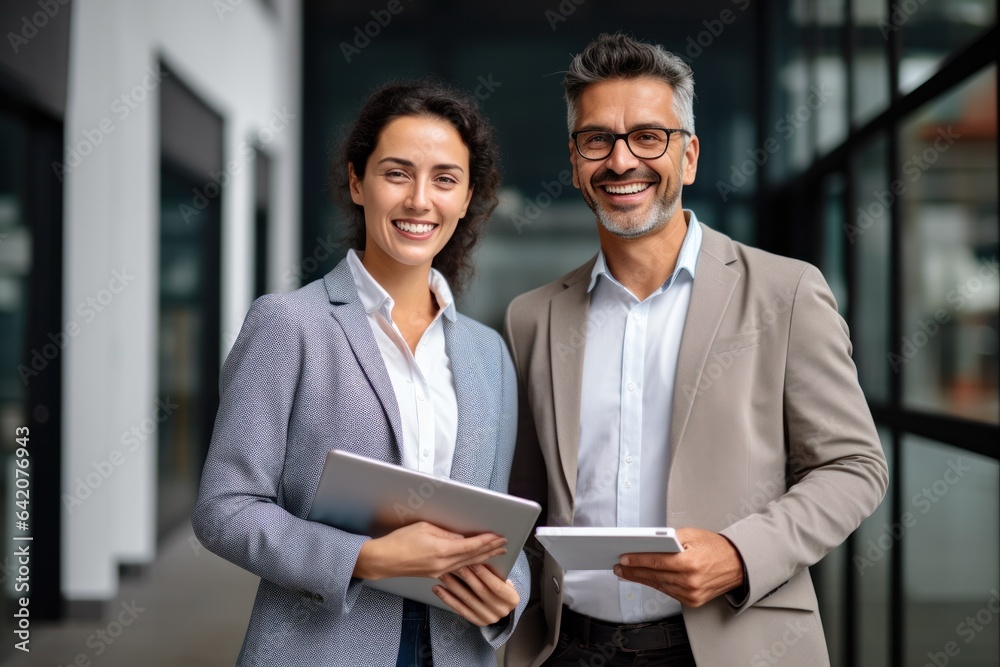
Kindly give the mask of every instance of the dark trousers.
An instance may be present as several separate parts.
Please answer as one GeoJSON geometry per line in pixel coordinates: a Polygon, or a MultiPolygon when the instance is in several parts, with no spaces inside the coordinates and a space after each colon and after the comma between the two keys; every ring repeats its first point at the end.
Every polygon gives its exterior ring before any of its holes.
{"type": "MultiPolygon", "coordinates": [[[[639,632],[647,632],[650,627],[657,624],[626,624],[618,625],[584,617],[563,607],[563,622],[557,646],[549,658],[543,663],[545,667],[653,667],[697,667],[685,632],[682,640],[667,646],[635,650],[627,639],[614,639],[630,637],[639,632]],[[567,624],[567,615],[573,622],[567,624]]],[[[680,619],[673,619],[673,625],[681,623],[680,619]]],[[[670,634],[677,638],[678,634],[675,630],[670,634]]]]}
{"type": "Polygon", "coordinates": [[[429,630],[429,610],[426,604],[404,599],[400,645],[396,667],[433,667],[429,630]]]}

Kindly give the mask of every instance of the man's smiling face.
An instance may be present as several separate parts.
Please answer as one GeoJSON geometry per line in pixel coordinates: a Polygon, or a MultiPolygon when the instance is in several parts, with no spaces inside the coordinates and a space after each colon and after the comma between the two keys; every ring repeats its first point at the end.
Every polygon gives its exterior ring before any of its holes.
{"type": "MultiPolygon", "coordinates": [[[[682,185],[694,183],[697,168],[698,138],[693,136],[686,142],[684,133],[672,133],[665,153],[657,159],[638,159],[629,149],[624,140],[615,142],[610,155],[602,160],[587,160],[580,155],[572,138],[569,144],[575,186],[580,189],[587,204],[595,213],[601,225],[610,233],[623,238],[641,237],[666,225],[680,210],[682,185]]],[[[659,79],[643,78],[609,80],[589,85],[579,97],[575,130],[600,130],[624,134],[640,128],[680,128],[679,121],[673,109],[673,88],[659,79]]]]}

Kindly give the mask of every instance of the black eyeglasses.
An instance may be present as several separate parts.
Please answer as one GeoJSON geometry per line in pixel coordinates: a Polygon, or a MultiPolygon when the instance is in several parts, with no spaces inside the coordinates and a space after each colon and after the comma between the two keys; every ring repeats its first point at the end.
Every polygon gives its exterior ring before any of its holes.
{"type": "Polygon", "coordinates": [[[571,133],[579,154],[586,160],[602,160],[610,156],[617,141],[621,139],[625,141],[627,147],[634,156],[641,159],[657,159],[666,153],[671,134],[679,132],[690,136],[690,132],[683,129],[651,128],[640,128],[627,133],[615,133],[597,130],[582,130],[571,133]]]}

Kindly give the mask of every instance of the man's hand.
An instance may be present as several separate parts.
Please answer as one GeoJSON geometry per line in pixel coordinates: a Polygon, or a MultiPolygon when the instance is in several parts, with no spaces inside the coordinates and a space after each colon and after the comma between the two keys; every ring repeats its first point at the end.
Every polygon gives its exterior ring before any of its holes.
{"type": "Polygon", "coordinates": [[[643,553],[622,555],[621,564],[614,567],[615,574],[624,579],[652,587],[676,599],[686,606],[700,607],[713,599],[742,585],[744,580],[742,560],[736,548],[721,534],[694,528],[681,528],[676,531],[677,537],[685,550],[679,553],[643,553]]]}
{"type": "Polygon", "coordinates": [[[366,541],[360,550],[353,574],[357,578],[374,580],[390,577],[423,577],[436,578],[464,567],[481,563],[506,552],[506,539],[490,532],[467,538],[425,522],[418,522],[395,530],[382,537],[366,541]]]}
{"type": "Polygon", "coordinates": [[[444,575],[440,579],[444,585],[432,588],[436,595],[465,619],[478,626],[490,625],[507,616],[519,603],[520,598],[511,581],[499,578],[489,565],[480,564],[464,567],[452,573],[444,575]]]}

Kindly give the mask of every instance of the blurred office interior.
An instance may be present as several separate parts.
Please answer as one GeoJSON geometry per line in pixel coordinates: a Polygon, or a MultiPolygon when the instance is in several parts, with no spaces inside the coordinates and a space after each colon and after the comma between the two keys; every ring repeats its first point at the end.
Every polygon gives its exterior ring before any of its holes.
{"type": "Polygon", "coordinates": [[[858,371],[890,462],[891,487],[884,503],[845,544],[813,569],[834,666],[921,666],[944,654],[949,665],[995,667],[1000,653],[1000,510],[998,347],[997,0],[704,0],[700,2],[377,0],[350,3],[302,0],[8,0],[0,6],[0,417],[3,637],[16,637],[19,588],[13,536],[31,534],[30,593],[32,655],[0,644],[0,665],[73,664],[81,655],[97,664],[216,665],[236,660],[255,580],[199,548],[188,525],[217,402],[217,375],[253,298],[318,279],[344,255],[343,225],[328,184],[329,160],[340,133],[370,89],[389,79],[434,74],[475,94],[499,131],[505,177],[501,200],[477,257],[477,278],[460,300],[460,310],[497,328],[509,299],[587,260],[597,250],[594,218],[568,180],[567,135],[561,78],[572,54],[601,32],[621,30],[676,51],[694,67],[701,155],[697,182],[684,191],[684,202],[705,223],[745,242],[819,265],[851,330],[858,371]],[[30,431],[30,527],[17,525],[17,427],[30,431]],[[116,641],[93,640],[95,630],[117,627],[116,641]],[[117,621],[132,600],[148,611],[117,621]]]}

